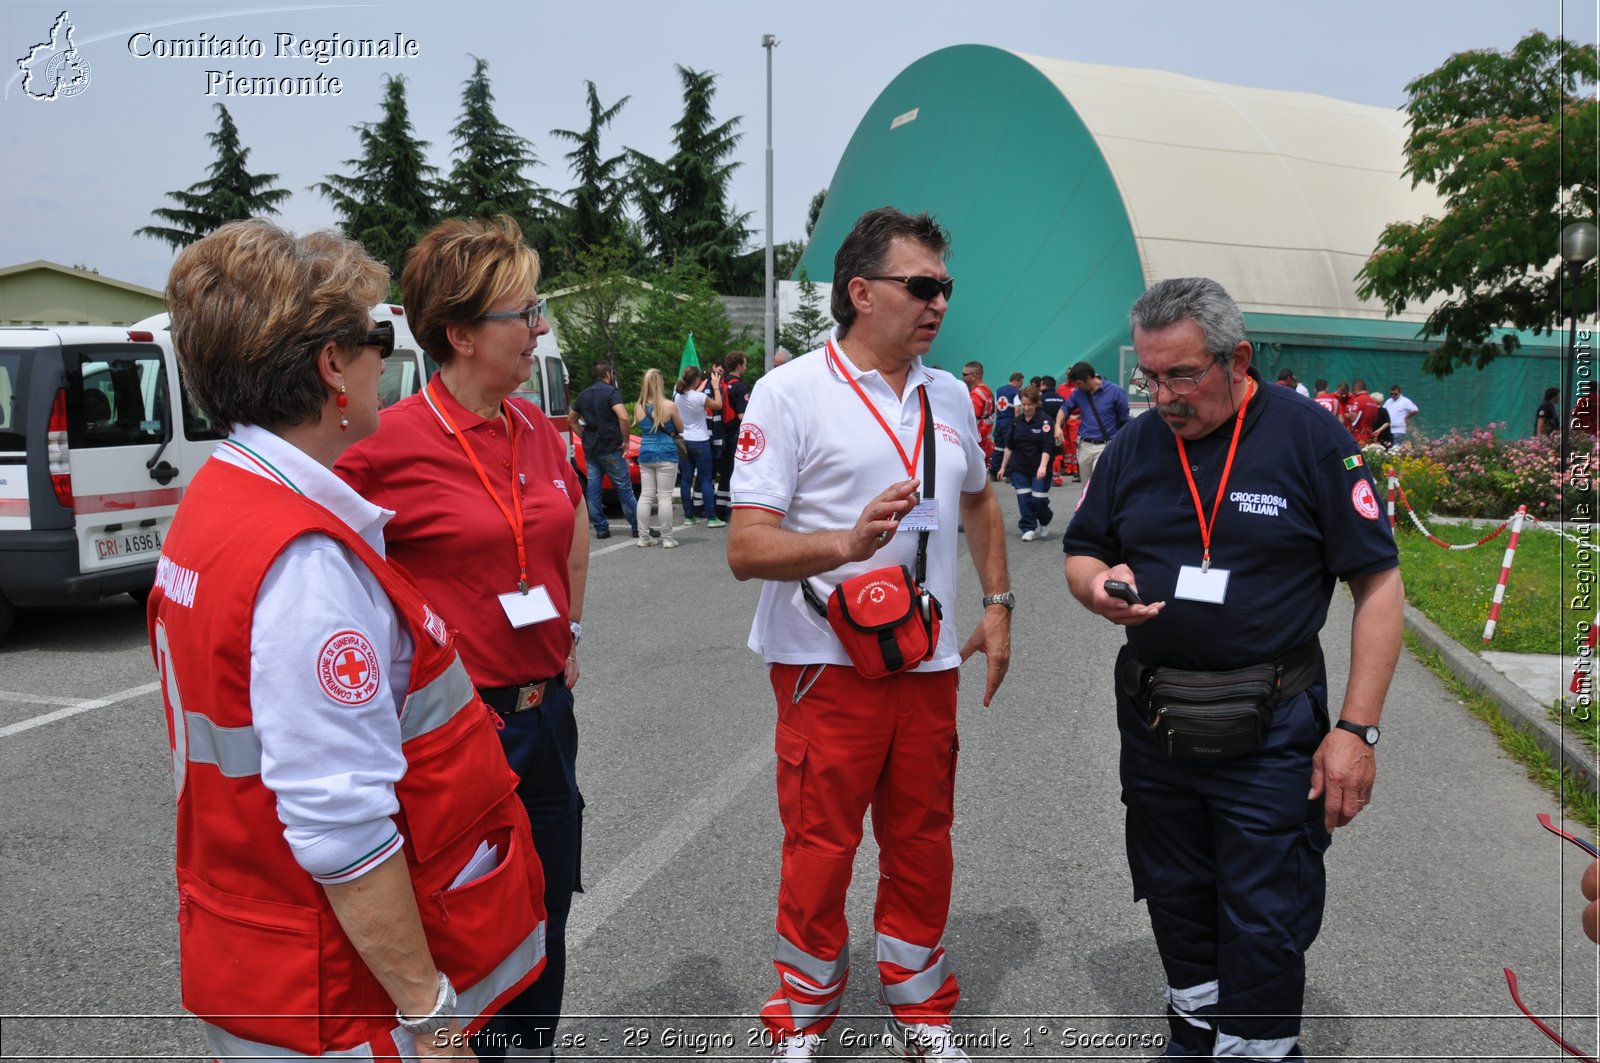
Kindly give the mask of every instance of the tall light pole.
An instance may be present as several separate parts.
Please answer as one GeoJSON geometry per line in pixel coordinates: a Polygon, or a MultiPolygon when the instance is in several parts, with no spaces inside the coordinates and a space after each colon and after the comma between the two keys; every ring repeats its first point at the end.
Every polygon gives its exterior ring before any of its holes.
{"type": "MultiPolygon", "coordinates": [[[[1595,225],[1587,221],[1572,222],[1563,228],[1560,239],[1560,253],[1567,271],[1569,295],[1569,338],[1565,361],[1565,400],[1567,404],[1561,420],[1561,457],[1564,472],[1569,458],[1570,433],[1576,410],[1578,397],[1575,393],[1574,374],[1576,355],[1576,326],[1580,308],[1578,300],[1583,271],[1587,263],[1596,256],[1600,235],[1595,225]]],[[[1591,407],[1595,400],[1591,393],[1591,407]]]]}
{"type": "Polygon", "coordinates": [[[775,35],[765,34],[762,38],[762,45],[767,54],[767,81],[766,104],[767,117],[765,163],[765,202],[766,212],[764,304],[765,312],[765,348],[764,367],[767,372],[774,368],[776,324],[773,229],[773,199],[772,88],[773,50],[779,42],[775,35]]]}

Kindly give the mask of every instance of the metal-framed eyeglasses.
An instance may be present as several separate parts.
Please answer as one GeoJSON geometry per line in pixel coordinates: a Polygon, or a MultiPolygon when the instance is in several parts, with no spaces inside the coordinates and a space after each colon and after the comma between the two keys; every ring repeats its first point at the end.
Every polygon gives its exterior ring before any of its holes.
{"type": "Polygon", "coordinates": [[[491,312],[480,315],[479,320],[490,321],[497,321],[502,320],[509,321],[520,320],[530,329],[536,328],[540,320],[545,316],[546,306],[546,300],[542,298],[522,310],[508,311],[491,312]]]}
{"type": "Polygon", "coordinates": [[[1159,387],[1164,387],[1175,396],[1185,396],[1197,390],[1203,380],[1219,364],[1214,361],[1202,372],[1196,376],[1172,376],[1162,377],[1149,375],[1142,370],[1135,370],[1129,380],[1130,390],[1141,393],[1154,393],[1159,387]]]}
{"type": "Polygon", "coordinates": [[[941,293],[948,302],[953,292],[954,278],[947,278],[943,280],[927,275],[901,276],[891,276],[875,275],[862,278],[871,281],[889,281],[901,283],[914,298],[929,303],[941,293]]]}

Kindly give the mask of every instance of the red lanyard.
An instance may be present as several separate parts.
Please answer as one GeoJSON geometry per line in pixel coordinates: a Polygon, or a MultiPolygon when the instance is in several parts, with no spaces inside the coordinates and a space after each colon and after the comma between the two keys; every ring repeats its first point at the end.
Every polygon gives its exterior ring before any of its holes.
{"type": "Polygon", "coordinates": [[[888,424],[857,382],[845,367],[845,362],[830,339],[827,343],[827,354],[830,364],[849,384],[889,437],[896,449],[909,478],[915,478],[923,438],[927,407],[919,404],[920,412],[915,446],[912,455],[908,458],[896,432],[888,424]]]}
{"type": "MultiPolygon", "coordinates": [[[[509,414],[505,414],[510,452],[510,470],[512,506],[509,510],[495,492],[483,467],[464,435],[459,430],[442,402],[438,401],[437,393],[431,391],[434,381],[430,381],[429,386],[434,407],[449,428],[464,451],[486,491],[501,511],[512,530],[517,550],[519,569],[519,590],[525,595],[529,591],[523,510],[520,499],[514,420],[509,414]]],[[[504,415],[505,409],[503,403],[501,409],[504,415]]]]}
{"type": "Polygon", "coordinates": [[[1231,470],[1249,402],[1256,390],[1253,379],[1236,416],[1236,421],[1227,457],[1212,508],[1209,524],[1206,519],[1198,490],[1189,465],[1184,441],[1181,436],[1176,437],[1177,447],[1186,479],[1195,505],[1200,527],[1203,546],[1202,571],[1208,571],[1210,563],[1210,543],[1217,516],[1231,470]]]}

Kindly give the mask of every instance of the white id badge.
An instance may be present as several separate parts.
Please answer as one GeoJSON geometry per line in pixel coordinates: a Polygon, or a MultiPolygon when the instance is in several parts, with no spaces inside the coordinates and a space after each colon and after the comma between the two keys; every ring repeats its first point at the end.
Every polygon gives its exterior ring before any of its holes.
{"type": "Polygon", "coordinates": [[[517,590],[497,596],[513,628],[518,628],[558,618],[559,613],[544,585],[532,586],[526,595],[517,590]]]}
{"type": "Polygon", "coordinates": [[[939,526],[938,520],[937,503],[931,499],[923,499],[904,515],[899,522],[900,529],[914,532],[937,531],[939,526]]]}
{"type": "Polygon", "coordinates": [[[1224,604],[1230,570],[1215,568],[1204,570],[1197,566],[1181,566],[1174,597],[1178,599],[1190,600],[1214,604],[1224,604]]]}

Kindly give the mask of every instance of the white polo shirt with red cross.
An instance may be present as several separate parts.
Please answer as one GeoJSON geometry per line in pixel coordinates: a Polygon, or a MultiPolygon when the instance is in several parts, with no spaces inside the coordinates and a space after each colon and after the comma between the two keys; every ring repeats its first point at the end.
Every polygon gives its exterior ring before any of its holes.
{"type": "MultiPolygon", "coordinates": [[[[799,532],[849,529],[869,501],[892,484],[907,478],[906,468],[884,425],[895,432],[906,457],[915,452],[921,420],[920,391],[927,389],[934,421],[938,529],[929,535],[926,584],[944,608],[936,654],[916,670],[939,671],[960,665],[955,593],[961,493],[982,492],[987,480],[969,389],[947,371],[924,365],[920,358],[911,363],[904,395],[899,397],[877,371],[863,372],[851,362],[835,335],[831,343],[840,360],[835,364],[824,346],[765,374],[753,392],[734,446],[735,463],[731,484],[731,507],[761,509],[782,515],[782,528],[799,532]],[[849,373],[883,419],[882,425],[842,373],[849,373]]],[[[747,645],[770,664],[850,663],[830,626],[807,605],[796,581],[768,581],[763,588],[747,645]]],[[[812,587],[824,600],[840,581],[884,565],[903,564],[914,572],[919,535],[902,529],[870,559],[813,576],[812,587]]],[[[925,466],[919,456],[914,476],[924,480],[925,466]]]]}

